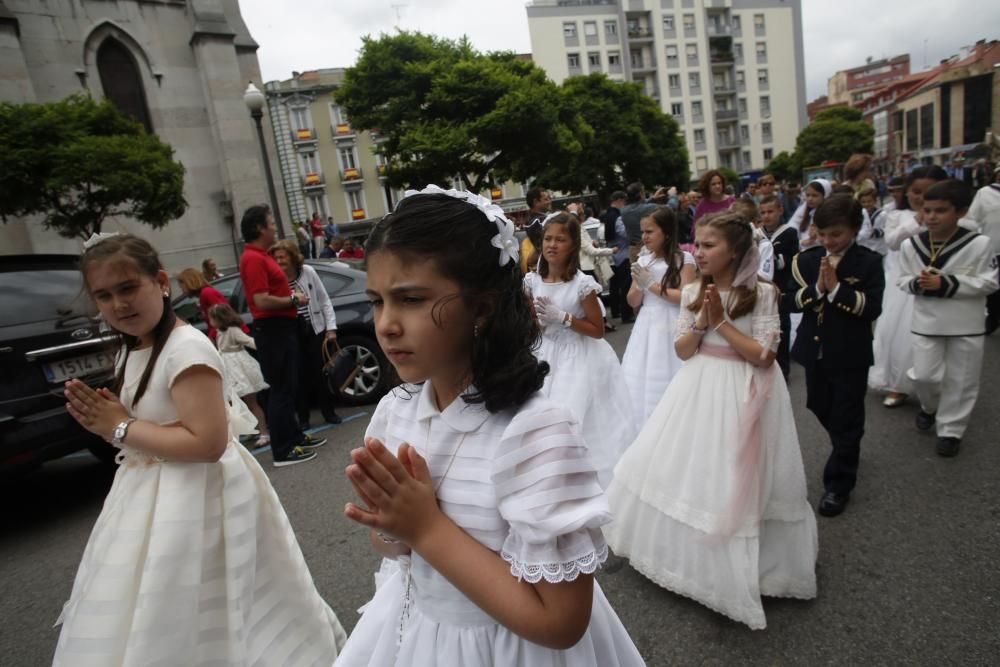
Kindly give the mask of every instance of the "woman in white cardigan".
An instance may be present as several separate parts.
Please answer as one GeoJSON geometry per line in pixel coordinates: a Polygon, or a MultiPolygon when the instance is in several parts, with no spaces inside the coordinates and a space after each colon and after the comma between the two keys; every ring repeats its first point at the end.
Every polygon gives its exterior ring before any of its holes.
{"type": "Polygon", "coordinates": [[[304,429],[308,428],[311,405],[316,397],[323,417],[327,423],[338,424],[341,420],[334,410],[334,397],[322,375],[323,359],[323,347],[335,341],[337,336],[337,325],[333,306],[317,272],[311,266],[304,264],[304,259],[296,244],[286,240],[273,245],[269,252],[284,272],[292,290],[304,293],[308,296],[308,303],[298,305],[299,359],[296,404],[300,426],[304,429]]]}

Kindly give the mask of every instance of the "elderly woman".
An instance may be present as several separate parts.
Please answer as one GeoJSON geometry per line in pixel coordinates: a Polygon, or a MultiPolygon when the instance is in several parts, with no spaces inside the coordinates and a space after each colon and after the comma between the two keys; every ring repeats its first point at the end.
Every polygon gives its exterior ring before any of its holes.
{"type": "MultiPolygon", "coordinates": [[[[209,322],[208,311],[212,305],[229,303],[225,296],[206,281],[202,272],[195,268],[186,268],[175,277],[182,291],[186,296],[198,299],[198,306],[202,319],[208,326],[208,335],[214,343],[216,336],[216,331],[209,322]]],[[[244,323],[242,327],[243,333],[249,333],[248,327],[244,323]]]]}
{"type": "Polygon", "coordinates": [[[332,303],[315,269],[304,264],[304,258],[295,241],[283,240],[271,247],[268,251],[284,272],[293,292],[303,292],[309,297],[308,304],[298,306],[298,328],[299,342],[298,389],[296,399],[296,407],[300,424],[303,429],[308,428],[311,402],[314,396],[318,396],[321,413],[326,422],[337,425],[341,420],[334,410],[334,396],[327,386],[322,374],[323,358],[323,347],[336,340],[337,323],[332,303]]]}

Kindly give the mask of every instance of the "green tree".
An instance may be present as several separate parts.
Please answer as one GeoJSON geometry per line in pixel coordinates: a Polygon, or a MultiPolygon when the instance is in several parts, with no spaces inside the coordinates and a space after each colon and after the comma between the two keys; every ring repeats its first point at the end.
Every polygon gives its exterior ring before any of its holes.
{"type": "Polygon", "coordinates": [[[738,190],[740,183],[740,178],[738,173],[734,169],[724,166],[719,168],[720,173],[723,175],[726,185],[732,186],[738,190]]]}
{"type": "Polygon", "coordinates": [[[764,170],[764,172],[771,175],[778,181],[798,181],[801,176],[801,165],[796,154],[783,151],[773,157],[764,170]]]}
{"type": "Polygon", "coordinates": [[[356,129],[377,130],[384,139],[376,149],[387,160],[386,177],[392,186],[421,186],[433,182],[449,182],[457,173],[468,190],[478,192],[490,185],[512,179],[525,182],[553,161],[564,160],[579,151],[580,115],[564,106],[557,86],[533,63],[520,60],[512,53],[478,53],[465,39],[454,41],[412,32],[365,38],[357,63],[346,71],[344,82],[335,95],[356,129]]]}
{"type": "Polygon", "coordinates": [[[874,128],[862,119],[862,114],[860,110],[844,106],[827,109],[818,113],[812,123],[802,130],[797,139],[795,152],[799,164],[803,167],[818,165],[830,160],[838,162],[846,161],[853,153],[871,153],[873,149],[874,128]]]}
{"type": "Polygon", "coordinates": [[[684,190],[690,179],[687,150],[675,120],[662,112],[655,101],[643,94],[638,84],[614,82],[601,73],[569,78],[562,85],[561,93],[566,106],[579,112],[583,122],[577,134],[582,150],[552,164],[537,175],[539,180],[550,187],[570,192],[578,192],[591,189],[604,196],[630,182],[640,181],[651,187],[655,185],[676,185],[684,190]]]}
{"type": "Polygon", "coordinates": [[[183,214],[187,206],[183,193],[184,167],[173,159],[173,149],[145,130],[140,124],[120,113],[109,101],[96,102],[86,96],[72,96],[58,102],[39,104],[0,104],[0,152],[4,157],[0,164],[0,218],[5,222],[11,217],[43,215],[43,225],[68,238],[87,238],[98,231],[107,216],[128,216],[158,229],[183,214]]]}

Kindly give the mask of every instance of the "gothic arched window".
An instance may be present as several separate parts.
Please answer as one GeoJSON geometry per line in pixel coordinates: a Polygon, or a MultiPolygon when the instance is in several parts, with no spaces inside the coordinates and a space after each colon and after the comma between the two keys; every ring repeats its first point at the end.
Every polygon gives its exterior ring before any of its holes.
{"type": "Polygon", "coordinates": [[[97,66],[105,95],[118,110],[141,123],[148,132],[153,132],[141,75],[135,59],[129,50],[120,42],[113,38],[107,38],[101,44],[97,52],[97,66]]]}

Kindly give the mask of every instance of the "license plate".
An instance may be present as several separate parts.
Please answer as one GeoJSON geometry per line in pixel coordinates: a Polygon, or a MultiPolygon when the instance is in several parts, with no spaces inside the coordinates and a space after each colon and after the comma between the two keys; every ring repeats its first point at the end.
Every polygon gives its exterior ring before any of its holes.
{"type": "Polygon", "coordinates": [[[69,379],[82,377],[109,370],[114,366],[114,355],[106,352],[99,352],[42,364],[45,374],[50,383],[56,383],[63,382],[69,379]]]}

